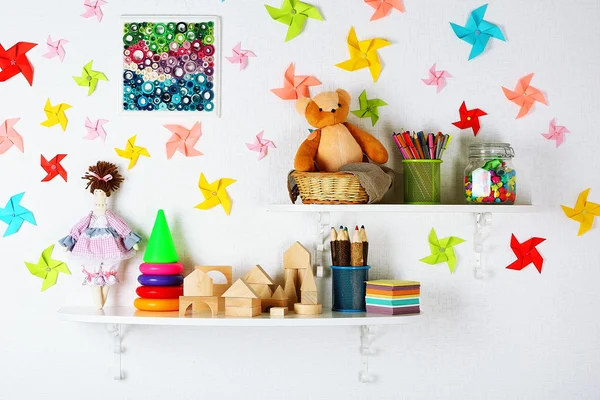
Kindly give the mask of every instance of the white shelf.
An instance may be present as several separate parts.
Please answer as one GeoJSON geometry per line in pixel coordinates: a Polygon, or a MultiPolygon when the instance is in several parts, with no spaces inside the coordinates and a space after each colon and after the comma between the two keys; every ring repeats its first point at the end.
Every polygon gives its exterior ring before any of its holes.
{"type": "Polygon", "coordinates": [[[283,317],[271,317],[265,313],[253,318],[226,317],[222,315],[211,318],[210,315],[179,317],[177,312],[143,312],[130,307],[108,307],[101,310],[97,310],[91,307],[67,307],[59,310],[58,315],[61,320],[77,322],[107,324],[177,326],[211,326],[234,327],[275,327],[338,326],[362,326],[402,324],[418,320],[423,314],[388,316],[384,315],[359,313],[344,313],[325,311],[321,314],[316,316],[305,316],[293,314],[283,317]]]}
{"type": "Polygon", "coordinates": [[[537,211],[537,207],[532,205],[507,205],[465,204],[449,205],[445,204],[437,205],[386,204],[329,205],[293,204],[272,204],[267,207],[267,211],[272,212],[293,212],[316,213],[351,212],[361,212],[365,213],[376,212],[399,213],[473,213],[477,214],[484,213],[533,213],[537,211]]]}

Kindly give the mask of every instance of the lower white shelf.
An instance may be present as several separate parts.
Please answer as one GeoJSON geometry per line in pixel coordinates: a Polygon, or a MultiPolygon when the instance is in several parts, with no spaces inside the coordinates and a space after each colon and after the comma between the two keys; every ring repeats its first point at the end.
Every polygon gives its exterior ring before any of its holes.
{"type": "Polygon", "coordinates": [[[284,317],[272,317],[265,313],[252,318],[228,317],[221,315],[212,318],[209,313],[192,316],[179,317],[177,312],[151,312],[139,311],[132,307],[108,307],[98,311],[92,307],[65,307],[58,311],[59,318],[66,321],[107,324],[138,325],[202,326],[247,327],[251,326],[260,327],[329,326],[362,326],[403,324],[420,319],[423,314],[399,315],[392,316],[361,313],[346,313],[326,311],[319,315],[309,316],[291,314],[284,317]]]}

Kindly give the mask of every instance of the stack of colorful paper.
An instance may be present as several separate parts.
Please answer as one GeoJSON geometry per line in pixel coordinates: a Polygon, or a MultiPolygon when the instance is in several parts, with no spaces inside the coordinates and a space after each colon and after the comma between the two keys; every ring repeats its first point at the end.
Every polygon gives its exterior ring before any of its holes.
{"type": "Polygon", "coordinates": [[[389,280],[374,280],[366,282],[366,309],[367,313],[371,313],[392,315],[420,313],[419,299],[420,293],[420,283],[415,281],[389,280]]]}

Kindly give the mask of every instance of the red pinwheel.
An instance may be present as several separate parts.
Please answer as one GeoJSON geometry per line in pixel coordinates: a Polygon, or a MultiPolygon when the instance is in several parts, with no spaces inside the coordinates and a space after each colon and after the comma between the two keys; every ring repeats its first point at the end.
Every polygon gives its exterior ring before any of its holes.
{"type": "Polygon", "coordinates": [[[48,161],[42,154],[41,157],[41,165],[43,169],[47,172],[47,176],[41,182],[46,182],[51,180],[59,175],[67,182],[67,173],[60,163],[67,155],[65,154],[59,154],[55,156],[55,157],[48,161]]]}
{"type": "Polygon", "coordinates": [[[536,247],[538,245],[546,240],[545,238],[534,237],[522,243],[519,242],[513,234],[511,237],[511,247],[514,253],[517,257],[517,260],[505,268],[515,270],[521,270],[533,263],[540,274],[542,271],[543,259],[536,247]]]}
{"type": "Polygon", "coordinates": [[[477,134],[480,129],[479,117],[487,115],[487,113],[482,110],[477,108],[475,109],[467,110],[464,100],[459,109],[460,117],[460,121],[454,122],[452,124],[461,129],[473,128],[474,137],[478,135],[477,134]]]}
{"type": "Polygon", "coordinates": [[[26,53],[38,44],[33,43],[23,42],[19,42],[7,50],[0,44],[0,82],[3,82],[20,73],[22,73],[31,86],[33,82],[33,69],[26,55],[26,53]]]}

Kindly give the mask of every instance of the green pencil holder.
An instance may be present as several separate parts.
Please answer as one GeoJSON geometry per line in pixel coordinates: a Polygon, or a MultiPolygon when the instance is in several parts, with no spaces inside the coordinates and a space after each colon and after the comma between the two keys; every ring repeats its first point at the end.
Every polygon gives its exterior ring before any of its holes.
{"type": "Polygon", "coordinates": [[[442,160],[425,160],[420,159],[416,160],[403,160],[404,173],[403,177],[404,195],[404,203],[409,204],[440,204],[441,197],[440,193],[441,179],[441,166],[442,160]]]}

